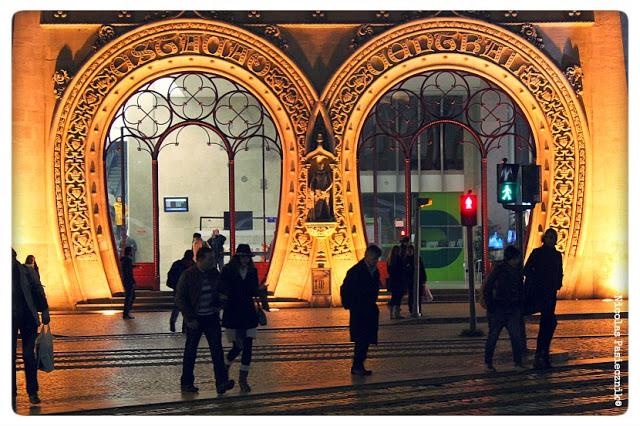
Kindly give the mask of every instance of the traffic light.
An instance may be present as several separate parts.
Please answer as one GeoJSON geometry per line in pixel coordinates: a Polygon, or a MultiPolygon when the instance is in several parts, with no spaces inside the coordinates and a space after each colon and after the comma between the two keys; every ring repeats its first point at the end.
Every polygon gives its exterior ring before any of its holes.
{"type": "Polygon", "coordinates": [[[461,222],[463,226],[475,226],[477,223],[477,196],[471,193],[470,189],[467,194],[460,195],[460,212],[461,222]]]}
{"type": "Polygon", "coordinates": [[[540,166],[534,164],[521,166],[522,196],[522,203],[526,203],[535,204],[540,202],[540,166]]]}
{"type": "Polygon", "coordinates": [[[520,187],[518,178],[519,164],[503,163],[497,165],[497,202],[503,204],[517,204],[520,193],[520,187]]]}

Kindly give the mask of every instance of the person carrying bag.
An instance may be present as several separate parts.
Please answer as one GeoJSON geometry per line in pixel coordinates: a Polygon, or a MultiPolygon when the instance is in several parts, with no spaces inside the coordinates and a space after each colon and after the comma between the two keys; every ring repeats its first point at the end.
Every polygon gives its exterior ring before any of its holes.
{"type": "Polygon", "coordinates": [[[41,330],[36,340],[36,356],[38,369],[47,373],[54,371],[54,360],[53,339],[49,324],[41,326],[41,330]]]}

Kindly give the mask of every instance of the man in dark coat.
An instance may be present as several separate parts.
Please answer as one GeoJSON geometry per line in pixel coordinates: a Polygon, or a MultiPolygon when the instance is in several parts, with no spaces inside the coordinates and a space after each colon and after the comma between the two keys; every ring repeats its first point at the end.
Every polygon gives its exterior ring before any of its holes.
{"type": "Polygon", "coordinates": [[[224,265],[224,242],[226,241],[226,237],[220,234],[218,229],[213,229],[211,238],[206,241],[213,250],[215,260],[215,264],[220,272],[221,272],[224,265]]]}
{"type": "Polygon", "coordinates": [[[562,286],[563,272],[562,255],[555,247],[558,238],[557,233],[554,229],[549,228],[544,233],[542,246],[533,250],[526,263],[524,270],[526,277],[526,288],[530,307],[528,312],[541,312],[534,365],[535,369],[551,369],[550,358],[550,346],[557,323],[555,312],[557,297],[557,292],[562,286]]]}
{"type": "Polygon", "coordinates": [[[371,371],[365,369],[364,364],[370,344],[378,344],[378,325],[379,311],[376,303],[380,286],[380,276],[377,267],[378,260],[382,253],[380,247],[371,244],[365,251],[365,257],[348,271],[341,287],[341,296],[343,307],[351,312],[349,324],[351,341],[355,343],[353,362],[351,373],[360,376],[371,375],[371,371]]]}
{"type": "Polygon", "coordinates": [[[491,272],[482,288],[483,296],[486,305],[489,328],[489,332],[485,347],[485,364],[488,371],[495,372],[493,365],[493,357],[498,339],[503,327],[507,328],[511,342],[514,364],[519,368],[523,368],[522,363],[520,332],[520,326],[522,315],[522,305],[524,296],[523,289],[523,276],[521,268],[521,251],[512,245],[505,249],[503,262],[497,265],[491,272]]]}
{"type": "Polygon", "coordinates": [[[123,314],[123,319],[135,319],[130,314],[135,298],[135,284],[136,284],[133,272],[134,266],[132,256],[133,249],[129,246],[125,248],[124,256],[120,260],[121,272],[125,294],[123,314]]]}
{"type": "Polygon", "coordinates": [[[12,365],[13,377],[13,396],[14,408],[17,395],[16,377],[17,345],[19,331],[22,343],[22,353],[26,382],[26,388],[31,404],[39,404],[41,401],[38,395],[37,364],[35,353],[35,343],[40,323],[38,312],[42,312],[42,324],[49,324],[50,318],[46,296],[42,284],[35,278],[36,274],[29,274],[25,266],[18,261],[16,252],[12,248],[12,325],[13,361],[12,365]]]}
{"type": "Polygon", "coordinates": [[[235,382],[228,379],[228,374],[224,361],[223,347],[221,341],[221,330],[219,313],[221,308],[221,303],[218,291],[218,282],[219,274],[214,265],[214,257],[212,251],[209,247],[203,247],[198,250],[196,257],[196,264],[181,274],[178,283],[175,301],[187,323],[187,335],[185,345],[181,383],[181,391],[186,392],[198,392],[198,388],[194,386],[194,370],[198,347],[201,336],[205,335],[208,343],[213,363],[217,394],[222,394],[234,387],[235,382]]]}
{"type": "MultiPolygon", "coordinates": [[[[184,253],[183,258],[175,261],[168,272],[167,277],[167,286],[173,290],[174,302],[175,300],[176,290],[177,284],[182,273],[194,265],[193,258],[193,250],[186,250],[184,253]]],[[[175,332],[175,325],[180,311],[175,303],[170,318],[170,331],[175,332]]],[[[185,332],[185,327],[186,325],[183,320],[183,332],[185,332]]]]}

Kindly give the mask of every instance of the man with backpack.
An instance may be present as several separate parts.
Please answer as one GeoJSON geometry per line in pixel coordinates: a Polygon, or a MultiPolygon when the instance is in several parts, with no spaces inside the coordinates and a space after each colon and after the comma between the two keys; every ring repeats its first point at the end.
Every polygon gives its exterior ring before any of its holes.
{"type": "MultiPolygon", "coordinates": [[[[193,250],[186,250],[184,253],[183,258],[174,261],[167,275],[167,286],[173,290],[173,296],[175,300],[177,284],[182,273],[189,268],[194,265],[193,258],[193,250]]],[[[175,332],[175,325],[180,311],[175,303],[170,318],[170,328],[171,332],[175,332]]],[[[185,330],[185,326],[183,322],[183,333],[185,330]]]]}

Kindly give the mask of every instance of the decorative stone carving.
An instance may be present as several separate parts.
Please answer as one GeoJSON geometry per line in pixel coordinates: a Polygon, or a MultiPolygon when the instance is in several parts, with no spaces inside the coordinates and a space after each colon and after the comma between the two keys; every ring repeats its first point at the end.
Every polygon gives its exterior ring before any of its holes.
{"type": "MultiPolygon", "coordinates": [[[[548,59],[538,51],[501,29],[466,20],[443,19],[418,22],[389,32],[362,48],[336,74],[321,100],[326,104],[333,128],[339,165],[346,162],[345,156],[354,154],[356,140],[345,141],[344,137],[351,115],[367,107],[356,108],[365,93],[374,81],[380,78],[391,68],[401,66],[408,60],[425,55],[447,53],[473,56],[496,65],[519,80],[537,101],[546,119],[546,128],[551,129],[553,145],[549,157],[552,161],[551,191],[548,195],[545,225],[554,227],[559,233],[558,248],[566,255],[576,255],[581,230],[585,191],[584,178],[586,174],[586,151],[584,118],[559,74],[554,69],[548,59]]],[[[340,221],[344,214],[343,196],[335,196],[334,213],[339,224],[333,239],[339,235],[340,221]]],[[[525,26],[523,31],[537,42],[539,38],[532,27],[525,26]]],[[[349,179],[342,176],[333,182],[336,193],[342,193],[342,179],[349,179]]]]}
{"type": "Polygon", "coordinates": [[[101,48],[116,37],[115,29],[111,26],[105,25],[100,28],[98,32],[96,41],[94,42],[93,49],[94,51],[101,48]]]}
{"type": "Polygon", "coordinates": [[[285,50],[289,48],[288,43],[286,39],[282,35],[280,28],[276,25],[267,25],[264,29],[264,35],[266,39],[275,44],[278,48],[285,50]]]}
{"type": "Polygon", "coordinates": [[[354,50],[358,48],[371,37],[374,33],[373,27],[369,24],[365,24],[360,26],[357,30],[355,35],[352,39],[350,43],[350,48],[354,50]]]}
{"type": "Polygon", "coordinates": [[[331,222],[335,220],[333,213],[333,198],[332,194],[333,188],[333,174],[331,166],[335,164],[335,156],[322,148],[323,145],[321,135],[318,135],[317,148],[306,156],[306,161],[308,165],[309,175],[308,194],[306,206],[308,210],[307,217],[307,221],[312,222],[331,222]]]}
{"type": "MultiPolygon", "coordinates": [[[[156,60],[183,55],[196,55],[224,61],[236,67],[242,68],[264,83],[274,95],[273,109],[285,108],[295,139],[295,147],[282,147],[288,152],[296,152],[298,164],[302,164],[307,128],[311,110],[316,100],[304,78],[286,57],[249,33],[227,25],[197,21],[168,21],[128,34],[104,51],[100,51],[84,66],[68,96],[59,91],[64,101],[58,105],[54,127],[54,177],[60,236],[66,258],[95,258],[97,248],[91,216],[86,161],[88,138],[97,136],[90,127],[105,99],[117,83],[127,79],[132,72],[156,60]]],[[[304,226],[306,215],[305,205],[307,177],[301,172],[295,188],[296,210],[289,251],[308,257],[311,247],[311,239],[304,226]]],[[[65,81],[65,73],[60,73],[56,81],[65,81]]]]}
{"type": "Polygon", "coordinates": [[[56,100],[59,100],[62,96],[71,78],[66,70],[62,69],[56,71],[51,79],[54,81],[54,87],[53,91],[55,95],[56,100]]]}
{"type": "Polygon", "coordinates": [[[544,49],[544,43],[543,39],[539,36],[535,27],[531,24],[522,24],[520,31],[520,35],[540,49],[544,49]]]}
{"type": "Polygon", "coordinates": [[[583,92],[583,78],[584,74],[582,68],[577,65],[567,67],[564,73],[572,87],[573,87],[576,93],[581,96],[583,92]]]}

